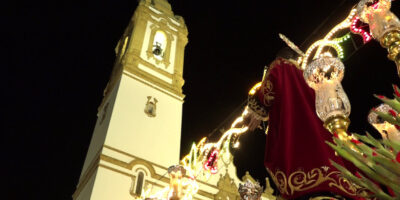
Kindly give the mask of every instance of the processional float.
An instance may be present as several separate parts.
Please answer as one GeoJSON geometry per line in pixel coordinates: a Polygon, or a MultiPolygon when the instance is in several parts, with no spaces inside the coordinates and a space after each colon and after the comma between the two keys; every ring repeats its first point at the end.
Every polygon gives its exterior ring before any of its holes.
{"type": "MultiPolygon", "coordinates": [[[[326,129],[333,134],[335,144],[328,143],[338,154],[354,163],[364,175],[358,173],[354,175],[341,166],[335,163],[332,164],[342,172],[343,176],[357,184],[367,188],[377,197],[381,199],[393,199],[400,196],[400,115],[400,92],[395,85],[395,99],[378,96],[384,103],[376,109],[372,110],[368,118],[369,122],[383,135],[384,141],[377,141],[369,135],[365,136],[354,134],[349,136],[347,129],[350,123],[349,117],[351,109],[349,100],[341,84],[342,79],[344,75],[345,67],[341,60],[343,55],[342,43],[350,38],[350,33],[343,35],[338,35],[341,30],[350,29],[351,33],[361,35],[365,43],[375,38],[388,52],[388,58],[396,63],[398,75],[400,76],[400,22],[397,16],[390,11],[391,5],[391,0],[361,0],[350,12],[344,20],[335,26],[321,39],[312,44],[304,53],[293,43],[283,35],[279,35],[290,47],[300,55],[297,61],[304,73],[304,78],[308,85],[316,91],[316,113],[323,122],[326,129]],[[378,189],[365,175],[388,187],[393,197],[378,189]],[[369,30],[358,26],[361,22],[369,25],[369,30]],[[369,148],[372,144],[376,149],[369,148]],[[362,141],[369,144],[367,147],[362,141]],[[376,163],[371,163],[372,159],[376,163]]],[[[150,194],[150,190],[145,191],[139,199],[166,199],[170,200],[191,199],[198,192],[199,187],[196,181],[199,175],[208,178],[218,171],[217,161],[222,156],[229,153],[229,148],[239,148],[239,137],[248,130],[248,126],[244,125],[243,121],[252,111],[246,108],[243,113],[233,122],[229,130],[225,131],[217,142],[209,142],[206,137],[200,140],[197,144],[193,144],[189,153],[180,161],[179,165],[171,166],[168,170],[170,178],[170,185],[154,194],[150,194]]],[[[247,182],[239,187],[239,192],[242,199],[255,200],[261,198],[262,189],[258,183],[247,182]]],[[[262,85],[258,82],[249,92],[251,96],[262,85]]]]}

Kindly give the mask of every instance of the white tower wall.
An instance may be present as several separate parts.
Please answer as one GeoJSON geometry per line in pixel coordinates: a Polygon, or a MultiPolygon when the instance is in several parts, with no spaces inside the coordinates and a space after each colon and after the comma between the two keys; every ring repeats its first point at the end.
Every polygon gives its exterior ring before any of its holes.
{"type": "Polygon", "coordinates": [[[124,73],[122,77],[115,105],[114,104],[113,114],[108,131],[108,135],[105,141],[106,145],[113,147],[125,152],[135,155],[140,155],[141,158],[161,165],[167,167],[179,163],[181,123],[182,115],[182,100],[155,87],[149,87],[150,84],[144,80],[139,82],[140,78],[132,74],[124,73]],[[149,117],[144,112],[146,102],[148,96],[155,97],[158,101],[156,105],[156,117],[149,117]]]}

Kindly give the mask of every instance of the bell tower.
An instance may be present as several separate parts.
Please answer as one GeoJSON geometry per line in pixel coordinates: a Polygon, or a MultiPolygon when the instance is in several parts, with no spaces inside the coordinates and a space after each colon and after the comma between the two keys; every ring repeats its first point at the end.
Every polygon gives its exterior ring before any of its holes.
{"type": "Polygon", "coordinates": [[[73,195],[73,199],[92,199],[96,200],[107,199],[131,199],[136,196],[140,196],[148,188],[152,193],[168,185],[169,178],[165,175],[169,166],[179,163],[182,108],[184,96],[182,92],[183,81],[183,60],[188,31],[182,17],[174,15],[170,5],[167,0],[140,0],[139,4],[125,31],[115,49],[116,59],[110,79],[104,92],[104,97],[98,109],[97,120],[89,148],[76,191],[73,195]]]}

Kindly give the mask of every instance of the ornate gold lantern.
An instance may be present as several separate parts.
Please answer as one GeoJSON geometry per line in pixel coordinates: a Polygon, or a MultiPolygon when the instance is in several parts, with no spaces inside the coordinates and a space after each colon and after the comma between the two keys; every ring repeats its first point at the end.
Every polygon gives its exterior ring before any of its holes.
{"type": "Polygon", "coordinates": [[[168,195],[168,199],[171,200],[178,200],[182,198],[184,196],[183,191],[182,178],[186,175],[186,171],[184,167],[179,165],[174,165],[168,168],[168,172],[170,177],[170,190],[168,195]]]}
{"type": "Polygon", "coordinates": [[[357,12],[361,20],[362,21],[369,24],[370,30],[374,39],[378,40],[383,47],[387,48],[389,53],[387,58],[396,62],[398,74],[400,77],[400,22],[396,15],[390,11],[391,5],[391,0],[378,0],[380,1],[372,0],[361,0],[357,6],[357,12]]]}
{"type": "Polygon", "coordinates": [[[310,63],[305,70],[303,75],[308,85],[314,89],[316,93],[316,111],[318,116],[324,123],[324,127],[328,129],[332,133],[336,132],[341,137],[347,137],[346,131],[350,122],[348,118],[351,110],[351,106],[347,96],[342,87],[341,83],[344,73],[344,65],[338,58],[330,57],[319,57],[310,63]]]}

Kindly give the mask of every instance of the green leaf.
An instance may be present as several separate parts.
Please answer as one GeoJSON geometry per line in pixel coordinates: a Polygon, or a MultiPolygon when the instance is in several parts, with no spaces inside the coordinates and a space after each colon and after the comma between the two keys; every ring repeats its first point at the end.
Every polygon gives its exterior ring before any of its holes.
{"type": "Polygon", "coordinates": [[[341,149],[339,148],[341,147],[339,147],[334,144],[327,141],[325,142],[332,148],[340,155],[344,158],[352,162],[357,162],[356,158],[355,158],[349,154],[349,153],[341,149]]]}
{"type": "Polygon", "coordinates": [[[380,165],[376,165],[374,168],[375,171],[379,173],[382,177],[384,177],[389,180],[389,181],[384,184],[385,185],[391,187],[391,188],[396,190],[400,190],[400,177],[397,175],[391,172],[380,165]]]}
{"type": "Polygon", "coordinates": [[[352,134],[354,135],[362,141],[369,144],[374,146],[375,147],[376,147],[376,143],[368,138],[367,136],[361,135],[354,133],[352,134]]]}
{"type": "Polygon", "coordinates": [[[331,164],[341,172],[343,176],[354,183],[367,189],[374,193],[374,196],[379,197],[379,199],[392,200],[394,199],[381,190],[380,188],[368,179],[361,174],[359,172],[359,174],[361,177],[361,179],[355,176],[349,171],[345,168],[331,160],[330,159],[331,164]]]}
{"type": "Polygon", "coordinates": [[[389,200],[394,200],[394,198],[390,196],[381,190],[377,185],[361,174],[358,175],[360,175],[362,180],[367,186],[366,188],[372,191],[375,195],[377,197],[380,199],[389,200]]]}
{"type": "Polygon", "coordinates": [[[399,113],[400,113],[400,102],[395,99],[391,99],[384,97],[386,98],[379,98],[378,95],[374,95],[375,97],[379,99],[383,102],[387,104],[399,113]]]}
{"type": "Polygon", "coordinates": [[[373,143],[372,145],[377,148],[383,148],[383,145],[376,139],[367,132],[366,131],[366,135],[369,140],[373,143]]]}
{"type": "Polygon", "coordinates": [[[372,154],[374,150],[368,146],[363,143],[356,145],[360,151],[364,153],[364,154],[371,155],[372,155],[372,154]]]}
{"type": "Polygon", "coordinates": [[[398,175],[400,180],[400,164],[396,163],[397,162],[392,162],[392,161],[382,156],[376,155],[378,156],[371,156],[371,159],[375,162],[379,163],[380,164],[387,169],[398,175]]]}
{"type": "Polygon", "coordinates": [[[357,177],[352,174],[352,173],[342,166],[338,164],[332,160],[330,160],[331,164],[342,173],[342,175],[346,178],[350,180],[356,184],[365,188],[367,188],[367,185],[357,177]]]}
{"type": "Polygon", "coordinates": [[[349,148],[345,146],[340,147],[336,146],[331,143],[327,142],[327,144],[333,148],[339,155],[348,160],[352,162],[355,166],[361,170],[370,177],[376,180],[381,183],[384,183],[386,180],[381,177],[372,170],[369,166],[373,166],[373,164],[371,161],[367,162],[363,157],[359,155],[349,148]]]}
{"type": "Polygon", "coordinates": [[[389,151],[385,148],[378,148],[380,149],[376,149],[376,152],[386,157],[391,160],[394,159],[395,159],[395,155],[391,152],[389,151]]]}
{"type": "Polygon", "coordinates": [[[394,96],[396,100],[396,101],[400,102],[400,97],[399,97],[395,95],[394,96]]]}
{"type": "Polygon", "coordinates": [[[390,114],[389,114],[382,112],[373,110],[373,112],[377,114],[383,119],[388,122],[392,124],[399,125],[400,125],[400,122],[397,121],[397,118],[394,117],[390,114]]]}
{"type": "Polygon", "coordinates": [[[397,154],[398,151],[399,153],[400,149],[400,143],[398,142],[392,141],[385,139],[384,140],[383,138],[382,143],[389,147],[393,148],[394,152],[394,154],[397,154]]]}

